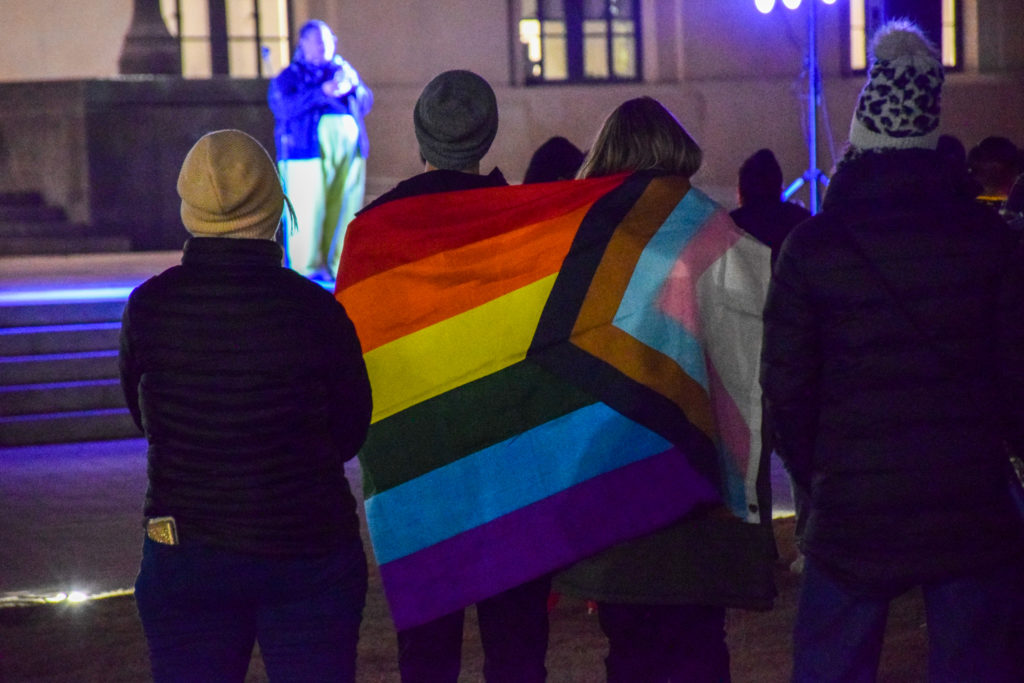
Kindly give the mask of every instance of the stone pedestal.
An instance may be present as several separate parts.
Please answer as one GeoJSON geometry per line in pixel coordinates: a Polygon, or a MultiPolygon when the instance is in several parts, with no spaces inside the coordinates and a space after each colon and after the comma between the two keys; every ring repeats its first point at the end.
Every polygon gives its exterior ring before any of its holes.
{"type": "Polygon", "coordinates": [[[175,189],[180,164],[195,141],[205,133],[222,128],[239,128],[253,135],[273,154],[273,119],[266,102],[267,81],[256,79],[227,79],[192,80],[163,76],[136,76],[109,80],[57,81],[0,84],[0,184],[0,192],[39,192],[49,204],[63,208],[70,221],[96,227],[97,233],[130,235],[133,250],[179,249],[187,236],[179,217],[180,202],[175,189]]]}

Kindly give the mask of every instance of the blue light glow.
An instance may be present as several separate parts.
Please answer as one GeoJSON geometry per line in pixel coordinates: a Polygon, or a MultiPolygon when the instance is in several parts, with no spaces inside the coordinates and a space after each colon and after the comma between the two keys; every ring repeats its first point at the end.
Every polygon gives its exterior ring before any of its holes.
{"type": "Polygon", "coordinates": [[[0,303],[23,303],[73,301],[93,301],[126,300],[135,286],[111,286],[109,287],[89,287],[77,288],[16,291],[0,292],[0,303]]]}

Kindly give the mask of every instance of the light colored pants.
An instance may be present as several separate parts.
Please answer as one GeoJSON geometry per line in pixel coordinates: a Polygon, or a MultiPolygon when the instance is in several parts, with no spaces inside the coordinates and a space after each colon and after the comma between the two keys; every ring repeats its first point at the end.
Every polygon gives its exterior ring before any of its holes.
{"type": "Polygon", "coordinates": [[[294,208],[296,220],[293,226],[289,220],[284,234],[285,252],[288,266],[306,276],[314,275],[335,278],[348,224],[364,203],[366,161],[359,153],[359,129],[355,118],[349,115],[330,114],[322,116],[318,126],[320,158],[310,159],[283,160],[278,164],[285,190],[294,208]]]}

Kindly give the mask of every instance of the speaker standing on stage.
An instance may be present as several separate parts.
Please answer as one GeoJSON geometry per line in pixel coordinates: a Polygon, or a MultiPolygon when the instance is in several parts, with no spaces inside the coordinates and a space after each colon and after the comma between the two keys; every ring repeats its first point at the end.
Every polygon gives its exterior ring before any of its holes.
{"type": "Polygon", "coordinates": [[[269,105],[275,117],[275,140],[278,166],[296,215],[296,221],[284,233],[287,264],[301,274],[318,279],[335,279],[347,224],[364,203],[366,162],[369,146],[363,119],[373,105],[373,95],[350,64],[336,54],[337,40],[327,23],[311,19],[300,30],[298,47],[291,64],[272,80],[268,95],[269,105]]]}

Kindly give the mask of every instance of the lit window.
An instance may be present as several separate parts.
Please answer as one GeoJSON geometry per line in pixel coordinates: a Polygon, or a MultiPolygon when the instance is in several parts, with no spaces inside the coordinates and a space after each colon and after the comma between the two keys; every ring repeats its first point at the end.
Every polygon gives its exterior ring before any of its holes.
{"type": "Polygon", "coordinates": [[[518,27],[518,41],[522,49],[525,83],[634,81],[640,79],[639,0],[521,0],[518,27]]]}
{"type": "Polygon", "coordinates": [[[288,0],[161,0],[161,8],[165,21],[172,35],[178,39],[181,51],[183,76],[191,78],[207,78],[213,75],[229,75],[240,78],[275,75],[290,62],[288,0]]]}
{"type": "Polygon", "coordinates": [[[868,47],[871,35],[888,19],[906,17],[917,23],[933,43],[940,47],[943,64],[947,69],[955,69],[960,67],[958,46],[961,40],[958,16],[959,9],[956,0],[850,0],[849,19],[849,43],[850,47],[849,64],[851,71],[864,71],[868,64],[868,47]]]}

